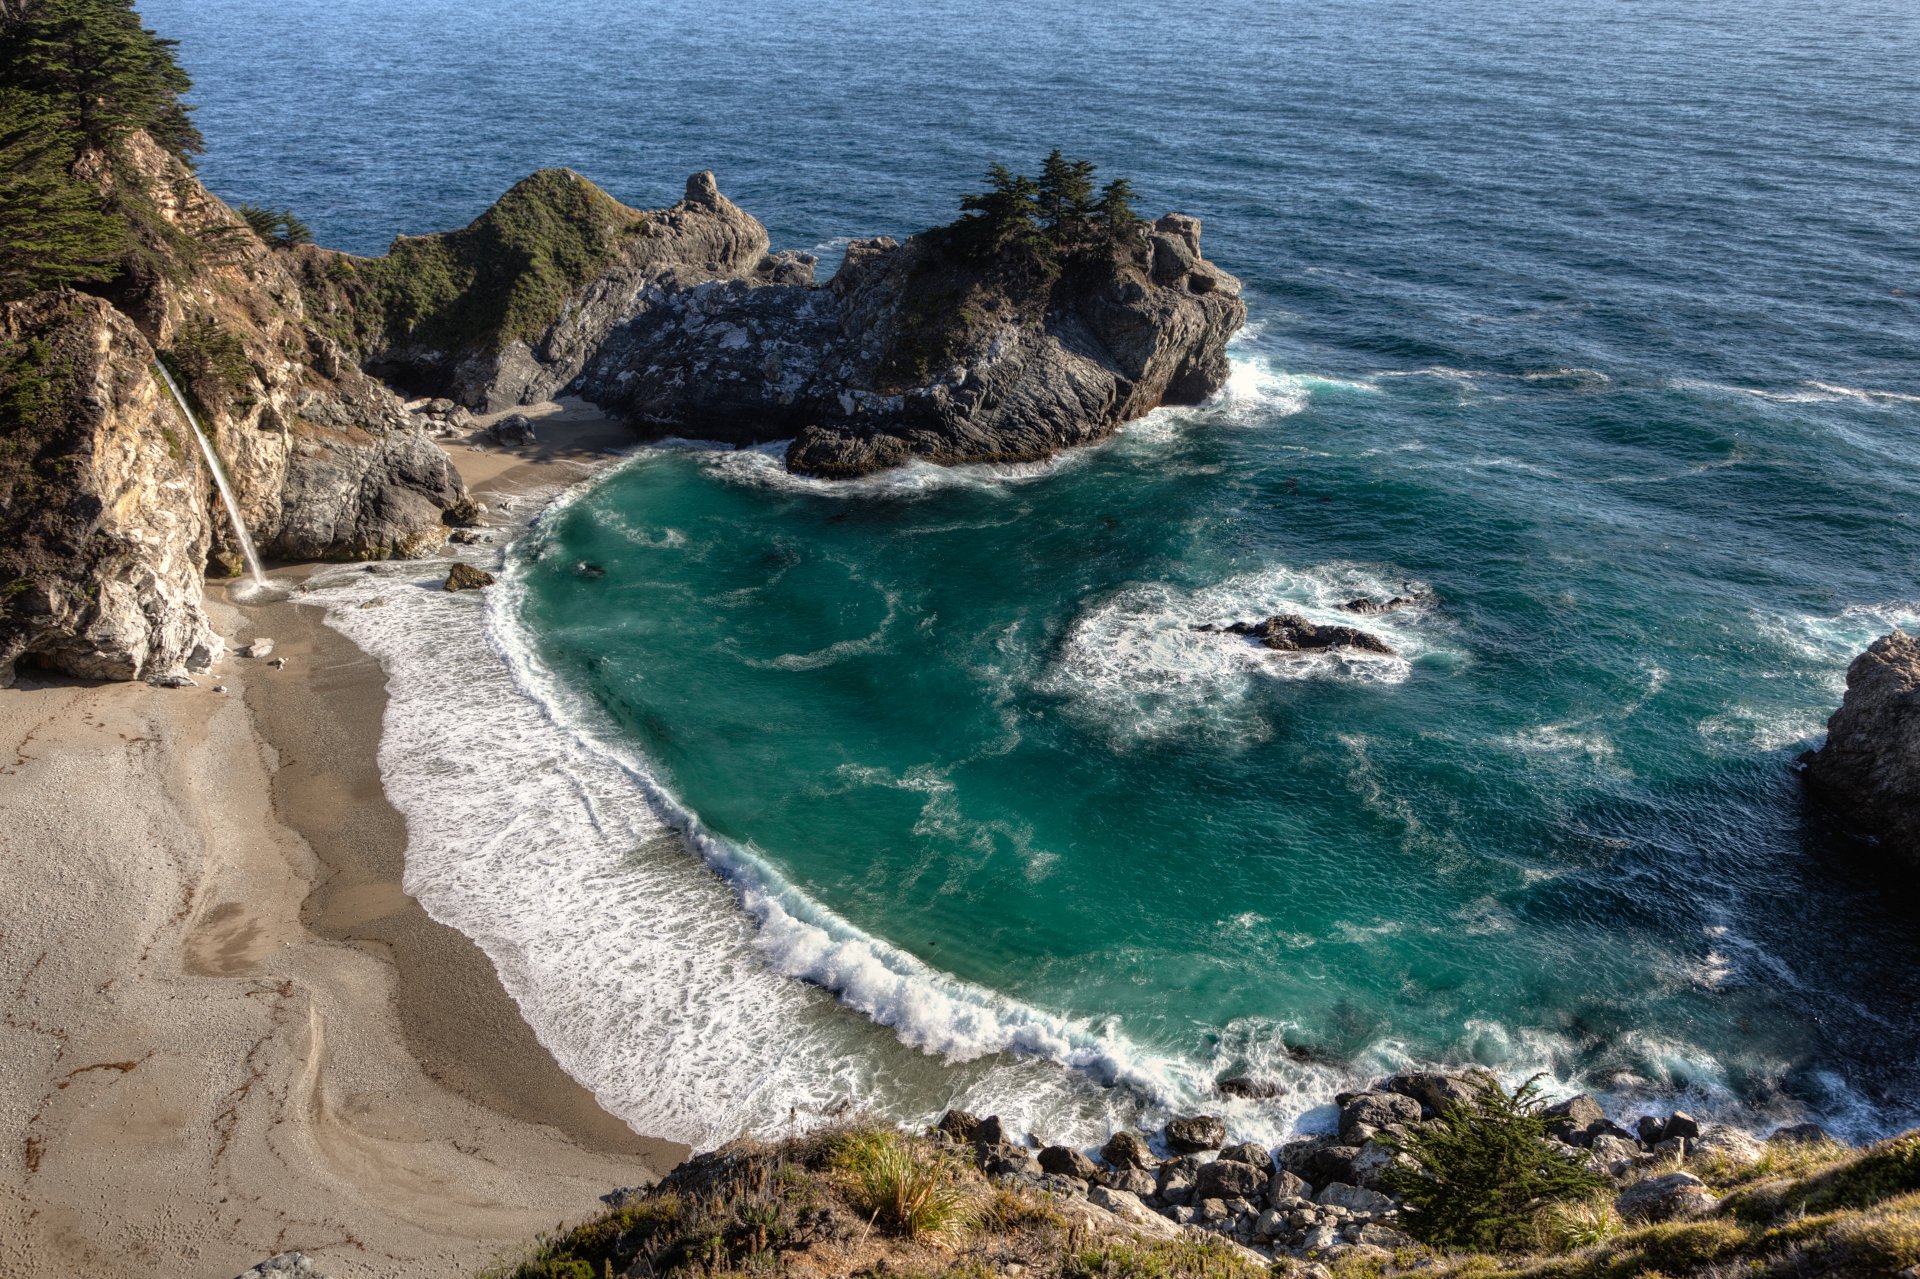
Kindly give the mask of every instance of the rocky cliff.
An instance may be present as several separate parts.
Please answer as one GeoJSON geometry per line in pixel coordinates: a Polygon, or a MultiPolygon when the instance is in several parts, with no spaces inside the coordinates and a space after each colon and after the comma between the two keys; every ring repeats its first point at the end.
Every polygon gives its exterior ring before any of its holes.
{"type": "Polygon", "coordinates": [[[787,465],[795,471],[830,477],[856,476],[919,458],[941,463],[1036,460],[1101,438],[1160,405],[1198,403],[1223,385],[1229,368],[1224,346],[1246,317],[1238,280],[1202,258],[1198,220],[1171,214],[1110,251],[1084,256],[1052,270],[1019,270],[962,256],[936,234],[856,242],[830,283],[814,284],[811,259],[796,254],[763,261],[752,274],[701,281],[656,276],[635,294],[630,319],[610,333],[586,367],[580,386],[585,396],[649,432],[755,443],[793,437],[787,465]]]}
{"type": "Polygon", "coordinates": [[[200,581],[203,570],[238,571],[238,556],[224,512],[214,512],[213,483],[185,420],[151,375],[156,355],[173,369],[224,462],[249,529],[265,556],[291,559],[411,557],[437,548],[471,509],[458,475],[393,393],[364,372],[308,314],[300,254],[271,247],[199,183],[191,168],[144,133],[134,132],[106,151],[83,152],[70,172],[126,217],[124,258],[91,296],[47,290],[7,304],[0,334],[0,436],[9,442],[0,507],[0,679],[22,657],[87,677],[136,677],[176,671],[207,650],[200,581]]]}
{"type": "Polygon", "coordinates": [[[1898,630],[1877,640],[1849,666],[1843,703],[1829,721],[1828,739],[1820,749],[1803,757],[1804,777],[1811,790],[1833,806],[1846,821],[1880,838],[1883,844],[1911,864],[1920,867],[1920,641],[1898,630]]]}
{"type": "Polygon", "coordinates": [[[61,291],[0,307],[0,516],[6,526],[0,549],[0,686],[10,683],[15,662],[24,657],[88,678],[128,679],[186,669],[205,669],[222,647],[199,608],[210,533],[206,471],[188,427],[153,373],[154,351],[132,321],[101,299],[61,291]]]}
{"type": "Polygon", "coordinates": [[[304,249],[305,280],[314,313],[355,357],[383,376],[420,393],[450,396],[473,411],[495,412],[548,399],[575,379],[606,335],[630,314],[635,299],[647,288],[687,289],[707,280],[751,277],[768,259],[765,227],[720,195],[711,173],[695,174],[679,204],[649,213],[627,208],[569,169],[544,170],[520,182],[469,226],[458,231],[397,238],[385,258],[371,259],[304,249]]]}

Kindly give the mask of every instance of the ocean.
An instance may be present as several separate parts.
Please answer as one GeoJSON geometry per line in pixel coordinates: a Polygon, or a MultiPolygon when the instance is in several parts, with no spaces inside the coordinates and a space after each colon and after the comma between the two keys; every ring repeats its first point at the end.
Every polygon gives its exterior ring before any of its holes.
{"type": "Polygon", "coordinates": [[[181,42],[217,194],[296,210],[327,246],[377,254],[394,234],[460,226],[533,168],[569,165],[636,207],[670,204],[695,169],[829,272],[847,239],[944,223],[990,162],[1032,167],[1055,145],[1133,179],[1145,209],[1200,216],[1208,257],[1244,281],[1250,316],[1222,394],[1041,466],[908,469],[842,485],[788,477],[778,451],[651,445],[544,512],[484,602],[334,572],[313,593],[392,675],[382,771],[410,826],[408,889],[479,943],[559,1061],[640,1130],[706,1145],[861,1107],[913,1121],[961,1104],[1069,1142],[1203,1108],[1261,1140],[1325,1127],[1334,1091],[1410,1063],[1470,1063],[1598,1095],[1619,1117],[1680,1105],[1757,1128],[1809,1118],[1859,1138],[1920,1121],[1920,884],[1806,804],[1792,766],[1837,704],[1848,659],[1890,626],[1920,623],[1920,167],[1910,69],[1920,62],[1920,12],[1908,3],[1228,3],[1185,12],[1141,4],[462,3],[346,1],[298,14],[248,0],[146,0],[148,24],[181,42]],[[1335,622],[1349,599],[1401,595],[1414,605],[1367,620],[1394,656],[1280,656],[1195,628],[1287,611],[1335,622]],[[1235,1073],[1273,1079],[1281,1097],[1221,1102],[1211,1081],[1235,1073]]]}

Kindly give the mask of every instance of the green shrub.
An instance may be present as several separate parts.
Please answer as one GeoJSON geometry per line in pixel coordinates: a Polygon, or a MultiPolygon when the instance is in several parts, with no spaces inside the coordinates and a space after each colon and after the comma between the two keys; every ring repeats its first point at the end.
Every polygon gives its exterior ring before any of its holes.
{"type": "Polygon", "coordinates": [[[1397,1164],[1387,1171],[1387,1188],[1407,1206],[1407,1228],[1427,1243],[1448,1247],[1495,1248],[1525,1245],[1540,1211],[1554,1204],[1585,1198],[1605,1187],[1605,1180],[1545,1140],[1548,1123],[1535,1077],[1511,1092],[1495,1087],[1479,1090],[1471,1101],[1452,1105],[1396,1147],[1413,1161],[1411,1167],[1397,1164]]]}
{"type": "Polygon", "coordinates": [[[876,1127],[856,1129],[842,1136],[833,1154],[833,1167],[848,1179],[852,1204],[882,1228],[906,1238],[961,1234],[978,1219],[976,1196],[960,1179],[960,1171],[952,1156],[890,1128],[876,1127]]]}
{"type": "Polygon", "coordinates": [[[1223,1240],[1213,1237],[1191,1236],[1185,1239],[1149,1244],[1110,1242],[1081,1249],[1067,1256],[1061,1270],[1062,1279],[1256,1279],[1261,1273],[1223,1240]]]}

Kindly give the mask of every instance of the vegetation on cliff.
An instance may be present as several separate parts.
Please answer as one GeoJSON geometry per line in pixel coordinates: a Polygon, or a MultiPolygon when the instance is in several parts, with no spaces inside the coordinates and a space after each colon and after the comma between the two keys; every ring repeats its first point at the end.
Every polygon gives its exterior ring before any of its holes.
{"type": "Polygon", "coordinates": [[[174,56],[175,44],[142,27],[130,0],[33,0],[12,17],[0,17],[0,214],[0,301],[65,284],[105,283],[165,260],[190,260],[198,255],[153,209],[151,197],[136,182],[114,181],[128,137],[141,131],[183,162],[202,147],[181,97],[191,83],[174,56]]]}
{"type": "Polygon", "coordinates": [[[558,318],[568,299],[615,261],[623,241],[646,230],[646,216],[619,203],[582,176],[565,169],[547,169],[523,179],[466,228],[439,234],[397,237],[386,256],[372,260],[331,254],[309,280],[323,298],[322,309],[350,317],[351,336],[360,349],[378,349],[388,345],[453,352],[464,348],[537,340],[558,318]]]}
{"type": "MultiPolygon", "coordinates": [[[[1899,1279],[1920,1263],[1920,1132],[1857,1151],[1825,1141],[1774,1143],[1757,1160],[1739,1165],[1707,1153],[1688,1159],[1686,1168],[1726,1197],[1711,1216],[1646,1224],[1625,1223],[1600,1196],[1571,1206],[1535,1196],[1525,1228],[1503,1233],[1499,1251],[1445,1243],[1407,1249],[1349,1248],[1258,1263],[1252,1254],[1205,1230],[1141,1234],[1125,1219],[1027,1180],[985,1177],[936,1133],[918,1137],[865,1121],[770,1145],[743,1141],[689,1161],[653,1190],[619,1192],[609,1212],[544,1238],[487,1273],[491,1279],[601,1279],[605,1276],[804,1274],[829,1277],[892,1273],[936,1279],[1255,1279],[1259,1275],[1375,1279],[1417,1274],[1442,1279],[1770,1279],[1817,1275],[1899,1279]],[[937,1214],[915,1215],[936,1191],[937,1214]]],[[[1512,1094],[1473,1111],[1518,1132],[1512,1116],[1527,1110],[1512,1094]]],[[[1474,1231],[1463,1217],[1439,1233],[1463,1238],[1474,1231]]],[[[1514,1186],[1496,1197],[1514,1201],[1528,1192],[1514,1186]]]]}

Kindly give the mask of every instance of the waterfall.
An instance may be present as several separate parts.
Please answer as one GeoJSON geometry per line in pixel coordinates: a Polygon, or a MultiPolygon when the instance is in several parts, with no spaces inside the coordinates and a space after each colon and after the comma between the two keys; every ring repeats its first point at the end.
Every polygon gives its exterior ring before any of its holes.
{"type": "Polygon", "coordinates": [[[247,565],[253,588],[264,589],[267,585],[258,555],[241,515],[234,493],[209,436],[205,433],[165,365],[156,359],[155,368],[188,422],[213,475],[247,565]]]}

